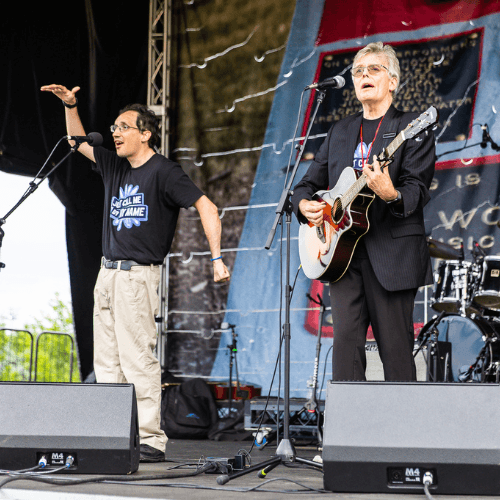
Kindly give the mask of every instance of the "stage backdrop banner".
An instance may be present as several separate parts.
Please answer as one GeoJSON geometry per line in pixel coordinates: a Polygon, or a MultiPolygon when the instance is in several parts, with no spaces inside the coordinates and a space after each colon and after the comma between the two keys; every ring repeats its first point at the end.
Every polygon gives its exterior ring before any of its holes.
{"type": "MultiPolygon", "coordinates": [[[[435,131],[438,161],[431,189],[432,198],[425,210],[427,236],[459,247],[463,243],[466,262],[472,264],[482,252],[492,265],[500,259],[499,230],[499,156],[495,141],[500,144],[500,94],[498,37],[500,33],[500,4],[488,1],[443,3],[418,0],[410,3],[382,1],[376,3],[359,0],[349,2],[298,0],[288,43],[269,120],[250,205],[240,244],[246,251],[238,253],[234,268],[225,321],[235,325],[238,338],[238,364],[240,380],[261,385],[265,394],[269,389],[280,347],[284,310],[286,224],[278,227],[270,251],[264,248],[276,216],[275,210],[287,180],[287,167],[295,161],[295,146],[307,129],[316,101],[315,91],[304,90],[307,85],[341,73],[347,84],[341,89],[329,89],[316,117],[294,184],[303,176],[332,123],[359,110],[349,70],[355,53],[370,42],[381,41],[395,47],[401,66],[401,86],[395,100],[396,106],[405,111],[423,112],[432,105],[439,110],[439,123],[435,131]],[[486,130],[493,141],[484,140],[486,130]]],[[[307,397],[308,381],[313,376],[319,318],[318,306],[307,297],[322,297],[329,306],[328,291],[321,282],[308,280],[300,269],[297,240],[298,224],[293,216],[290,270],[293,289],[291,307],[291,397],[307,397]]],[[[324,323],[319,371],[321,381],[331,376],[331,348],[334,335],[327,310],[324,323]]],[[[433,287],[425,287],[418,292],[414,318],[416,334],[435,312],[428,304],[433,295],[433,287]]],[[[232,341],[230,332],[223,336],[211,377],[227,380],[229,360],[227,345],[232,341]]],[[[433,260],[437,277],[443,261],[433,260]]],[[[279,381],[276,377],[271,393],[277,395],[279,381]]],[[[479,353],[471,353],[471,364],[479,353]]]]}

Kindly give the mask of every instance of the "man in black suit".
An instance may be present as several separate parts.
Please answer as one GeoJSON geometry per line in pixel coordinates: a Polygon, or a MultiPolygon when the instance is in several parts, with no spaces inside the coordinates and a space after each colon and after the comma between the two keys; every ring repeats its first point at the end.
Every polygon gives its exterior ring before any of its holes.
{"type": "Polygon", "coordinates": [[[366,361],[365,348],[367,330],[370,324],[377,342],[386,381],[416,381],[416,369],[412,353],[414,344],[413,315],[415,295],[419,287],[432,283],[431,263],[425,237],[423,210],[430,198],[429,189],[434,173],[435,161],[435,146],[432,132],[421,133],[417,138],[406,140],[395,154],[393,164],[383,169],[375,157],[419,114],[399,112],[392,104],[393,96],[399,86],[400,74],[399,63],[393,48],[378,41],[370,44],[358,52],[354,59],[352,73],[356,95],[362,106],[362,112],[350,116],[334,124],[303,179],[295,187],[291,202],[300,223],[322,224],[324,203],[312,199],[315,191],[333,188],[344,168],[351,165],[366,177],[367,186],[376,195],[368,214],[370,225],[368,231],[358,242],[347,270],[339,280],[330,284],[330,290],[334,336],[333,363],[333,380],[365,380],[366,361]]]}

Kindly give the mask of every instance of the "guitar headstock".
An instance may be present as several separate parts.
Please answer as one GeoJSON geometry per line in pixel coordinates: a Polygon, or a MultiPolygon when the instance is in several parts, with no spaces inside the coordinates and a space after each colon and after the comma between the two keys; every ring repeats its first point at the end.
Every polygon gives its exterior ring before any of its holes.
{"type": "Polygon", "coordinates": [[[435,107],[431,106],[423,113],[417,118],[410,123],[404,130],[404,135],[406,139],[412,138],[438,121],[438,112],[435,107]]]}

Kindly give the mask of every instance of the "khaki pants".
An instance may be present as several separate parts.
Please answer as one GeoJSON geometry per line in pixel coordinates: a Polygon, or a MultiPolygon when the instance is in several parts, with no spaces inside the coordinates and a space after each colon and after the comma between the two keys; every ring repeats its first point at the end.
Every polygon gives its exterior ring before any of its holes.
{"type": "Polygon", "coordinates": [[[160,279],[160,266],[133,266],[130,271],[101,268],[94,291],[94,367],[97,383],[134,383],[137,399],[140,441],[162,451],[166,448],[167,437],[160,427],[161,395],[161,370],[159,362],[153,353],[157,339],[155,319],[159,309],[159,299],[157,291],[160,279]]]}

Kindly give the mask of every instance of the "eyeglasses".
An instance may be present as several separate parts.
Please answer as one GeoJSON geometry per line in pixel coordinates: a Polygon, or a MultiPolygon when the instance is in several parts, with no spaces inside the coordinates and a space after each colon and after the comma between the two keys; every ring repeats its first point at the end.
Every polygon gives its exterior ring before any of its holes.
{"type": "Polygon", "coordinates": [[[110,127],[111,132],[113,133],[117,130],[121,131],[119,132],[124,132],[128,130],[129,129],[135,129],[140,130],[136,127],[130,126],[126,124],[118,125],[114,124],[110,126],[110,127]]]}
{"type": "Polygon", "coordinates": [[[365,69],[367,69],[369,75],[374,76],[378,75],[382,69],[382,68],[389,72],[389,69],[383,65],[379,64],[371,64],[373,65],[365,66],[358,66],[351,69],[351,73],[354,78],[357,78],[362,76],[364,72],[365,69]]]}

